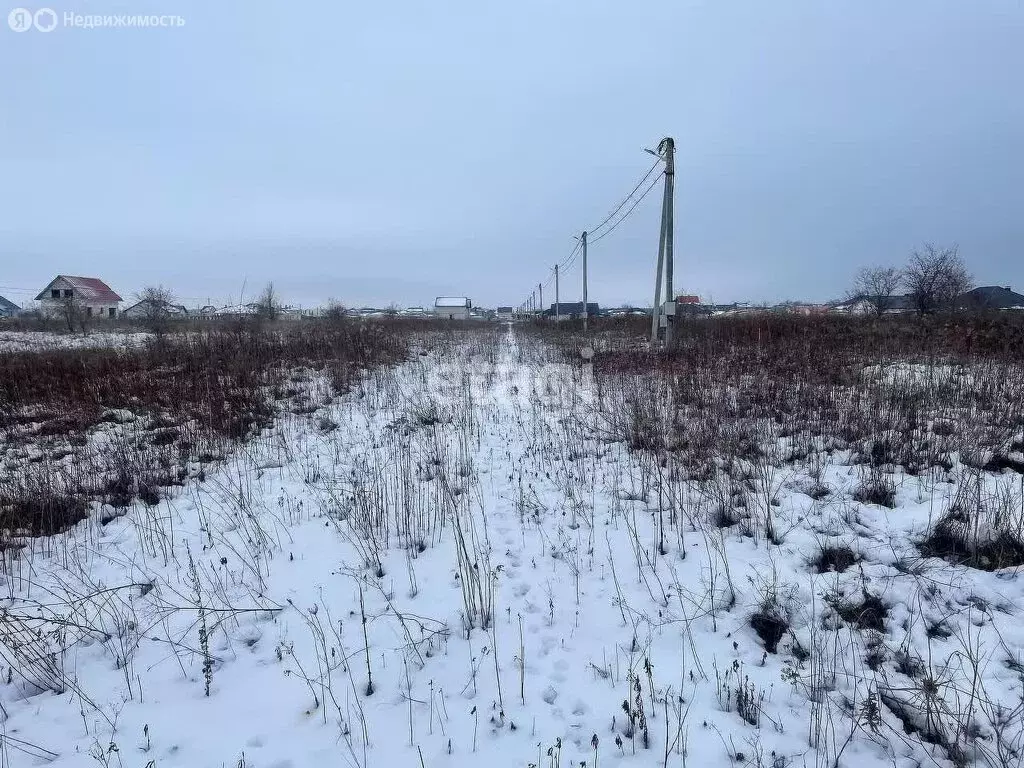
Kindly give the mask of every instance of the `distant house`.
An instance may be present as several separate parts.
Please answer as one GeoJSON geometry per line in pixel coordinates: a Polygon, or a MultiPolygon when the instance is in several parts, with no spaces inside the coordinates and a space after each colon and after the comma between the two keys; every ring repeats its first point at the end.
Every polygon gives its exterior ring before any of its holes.
{"type": "Polygon", "coordinates": [[[184,306],[173,304],[169,302],[160,302],[159,306],[152,300],[144,299],[129,307],[121,312],[122,317],[128,319],[140,320],[154,317],[158,314],[171,317],[183,317],[188,315],[188,310],[184,306]]]}
{"type": "Polygon", "coordinates": [[[829,305],[790,303],[779,307],[780,310],[791,314],[806,316],[820,315],[828,313],[831,309],[829,305]]]}
{"type": "Polygon", "coordinates": [[[749,303],[743,302],[735,302],[730,304],[722,304],[702,305],[702,311],[713,316],[728,315],[737,315],[750,314],[758,311],[756,307],[751,307],[749,303]]]}
{"type": "Polygon", "coordinates": [[[118,316],[119,308],[122,298],[100,279],[87,277],[57,275],[35,299],[40,302],[43,313],[52,316],[60,316],[68,305],[72,305],[88,317],[114,318],[118,316]]]}
{"type": "Polygon", "coordinates": [[[0,318],[10,318],[18,316],[22,313],[22,309],[17,305],[0,295],[0,318]]]}
{"type": "Polygon", "coordinates": [[[958,299],[958,304],[961,308],[979,310],[1002,310],[1017,309],[1024,310],[1024,295],[1015,292],[1008,286],[986,286],[976,288],[961,295],[958,299]]]}
{"type": "Polygon", "coordinates": [[[435,301],[434,315],[442,319],[457,320],[462,320],[469,319],[471,315],[472,303],[468,297],[437,297],[435,301]]]}
{"type": "MultiPolygon", "coordinates": [[[[557,318],[561,320],[571,320],[582,319],[584,314],[584,306],[583,302],[560,302],[557,304],[551,304],[549,308],[542,313],[546,317],[557,318]]],[[[586,308],[588,316],[595,317],[600,314],[599,304],[595,302],[587,302],[586,308]]]]}
{"type": "Polygon", "coordinates": [[[900,294],[888,296],[872,296],[860,295],[834,303],[830,305],[832,311],[850,314],[870,314],[875,312],[879,301],[883,302],[884,314],[899,314],[917,311],[913,297],[909,294],[900,294]]]}
{"type": "Polygon", "coordinates": [[[510,321],[514,319],[514,309],[511,307],[505,307],[499,306],[496,311],[496,316],[499,321],[510,321]]]}
{"type": "Polygon", "coordinates": [[[605,309],[603,314],[610,317],[635,316],[651,316],[652,312],[650,308],[627,306],[605,309]]]}
{"type": "Polygon", "coordinates": [[[700,297],[696,295],[677,295],[675,301],[675,315],[681,315],[690,316],[706,314],[706,310],[701,304],[700,297]]]}

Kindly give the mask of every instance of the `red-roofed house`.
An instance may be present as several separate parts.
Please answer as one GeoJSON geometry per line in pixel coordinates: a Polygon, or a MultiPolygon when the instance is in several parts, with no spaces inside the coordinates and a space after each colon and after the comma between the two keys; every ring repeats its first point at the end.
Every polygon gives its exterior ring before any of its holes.
{"type": "Polygon", "coordinates": [[[88,317],[101,317],[112,318],[117,317],[122,298],[104,282],[96,278],[59,275],[35,298],[40,302],[44,313],[52,315],[61,315],[70,302],[88,317]]]}

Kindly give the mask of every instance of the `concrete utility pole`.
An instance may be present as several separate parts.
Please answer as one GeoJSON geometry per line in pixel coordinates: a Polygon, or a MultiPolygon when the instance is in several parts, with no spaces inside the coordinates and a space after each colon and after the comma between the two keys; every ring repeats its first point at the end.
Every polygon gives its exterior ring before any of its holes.
{"type": "Polygon", "coordinates": [[[539,299],[539,310],[542,314],[544,310],[543,291],[543,284],[538,283],[539,299]]]}
{"type": "Polygon", "coordinates": [[[651,347],[657,344],[662,310],[661,291],[663,274],[666,231],[664,223],[665,219],[664,199],[663,198],[662,216],[659,237],[658,255],[656,273],[656,281],[652,313],[651,347]]]}
{"type": "Polygon", "coordinates": [[[582,247],[582,281],[583,317],[583,330],[586,334],[588,330],[588,319],[589,315],[588,308],[587,260],[587,232],[585,231],[581,235],[582,247]]]}
{"type": "MultiPolygon", "coordinates": [[[[673,281],[674,265],[673,243],[674,237],[674,139],[667,137],[663,140],[665,160],[665,177],[664,206],[666,217],[664,226],[666,231],[665,243],[666,302],[672,302],[675,311],[675,298],[673,281]]],[[[672,317],[667,319],[666,324],[665,340],[666,346],[671,344],[676,317],[674,310],[672,317]]]]}
{"type": "Polygon", "coordinates": [[[560,320],[560,306],[559,283],[559,266],[557,263],[554,268],[555,278],[555,314],[556,322],[560,320]]]}
{"type": "MultiPolygon", "coordinates": [[[[664,270],[665,288],[665,303],[674,302],[673,276],[674,268],[673,245],[674,227],[674,141],[671,137],[666,137],[659,143],[657,155],[665,161],[665,179],[656,281],[655,298],[652,316],[652,345],[657,343],[660,320],[665,313],[661,298],[662,276],[664,270]]],[[[665,343],[670,344],[672,335],[672,322],[666,317],[665,343]]]]}

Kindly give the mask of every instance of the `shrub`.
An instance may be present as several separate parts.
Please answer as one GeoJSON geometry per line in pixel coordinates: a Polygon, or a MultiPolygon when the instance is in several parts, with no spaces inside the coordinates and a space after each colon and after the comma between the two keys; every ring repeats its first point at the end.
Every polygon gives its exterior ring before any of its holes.
{"type": "Polygon", "coordinates": [[[853,499],[857,501],[892,508],[896,507],[896,489],[894,481],[887,475],[876,468],[872,467],[853,492],[853,499]]]}
{"type": "Polygon", "coordinates": [[[972,469],[961,482],[947,510],[938,519],[920,546],[923,556],[937,557],[983,570],[993,570],[1024,565],[1024,501],[1011,482],[1001,482],[993,492],[986,488],[984,473],[972,469]]]}

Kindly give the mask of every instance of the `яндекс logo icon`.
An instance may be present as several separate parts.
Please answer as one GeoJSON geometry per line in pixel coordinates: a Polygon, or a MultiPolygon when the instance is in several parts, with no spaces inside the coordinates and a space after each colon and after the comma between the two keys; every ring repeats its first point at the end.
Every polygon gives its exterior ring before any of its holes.
{"type": "Polygon", "coordinates": [[[33,12],[28,9],[19,7],[10,11],[8,15],[8,25],[13,31],[24,32],[34,27],[39,31],[44,33],[52,31],[58,26],[58,20],[56,12],[50,8],[41,8],[33,12]]]}
{"type": "Polygon", "coordinates": [[[16,8],[11,10],[8,16],[8,23],[10,28],[17,32],[24,32],[33,27],[33,16],[32,12],[24,8],[16,8]]]}

